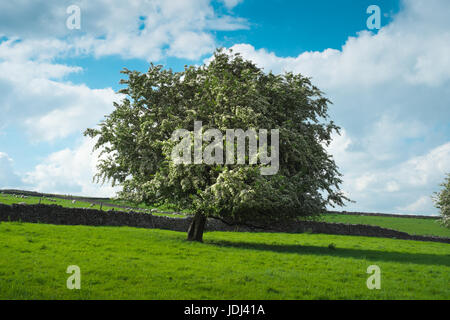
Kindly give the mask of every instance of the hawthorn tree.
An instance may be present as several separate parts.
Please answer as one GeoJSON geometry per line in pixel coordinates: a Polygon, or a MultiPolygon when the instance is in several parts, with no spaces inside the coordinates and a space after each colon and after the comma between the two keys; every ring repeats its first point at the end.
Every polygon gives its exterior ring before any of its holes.
{"type": "Polygon", "coordinates": [[[450,173],[448,173],[447,176],[444,181],[440,186],[443,186],[442,190],[435,194],[434,201],[435,201],[435,205],[440,211],[441,216],[442,214],[442,225],[450,228],[450,173]]]}
{"type": "MultiPolygon", "coordinates": [[[[189,209],[193,216],[188,232],[188,240],[201,241],[207,216],[220,219],[226,223],[263,227],[273,223],[295,221],[303,217],[313,217],[323,212],[327,205],[342,206],[347,199],[340,190],[341,176],[333,159],[325,150],[331,141],[331,134],[340,130],[329,118],[327,113],[330,102],[316,86],[312,85],[310,79],[299,74],[287,73],[280,75],[265,73],[253,63],[232,52],[218,49],[209,63],[201,66],[187,66],[180,73],[165,69],[161,66],[151,64],[147,73],[123,69],[128,78],[120,81],[127,87],[118,91],[126,96],[120,103],[114,103],[115,110],[102,121],[97,129],[87,129],[84,134],[97,139],[95,149],[100,148],[103,155],[98,166],[97,180],[108,181],[123,188],[119,196],[126,199],[153,204],[168,202],[182,208],[189,209]],[[205,130],[214,128],[224,132],[230,128],[279,130],[279,169],[274,175],[262,175],[260,169],[267,166],[261,163],[229,164],[176,164],[171,156],[175,143],[171,137],[176,129],[193,130],[195,121],[201,121],[205,130]]],[[[223,140],[227,148],[235,148],[236,141],[231,143],[223,140]]],[[[268,148],[274,153],[272,143],[268,143],[268,148]]]]}

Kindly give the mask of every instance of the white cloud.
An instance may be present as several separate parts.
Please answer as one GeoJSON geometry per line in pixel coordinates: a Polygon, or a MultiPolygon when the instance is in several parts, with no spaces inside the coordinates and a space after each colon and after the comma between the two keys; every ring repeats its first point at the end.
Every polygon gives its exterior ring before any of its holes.
{"type": "Polygon", "coordinates": [[[0,187],[1,189],[6,188],[14,188],[21,185],[22,183],[20,177],[14,172],[13,165],[13,160],[6,153],[2,152],[0,152],[0,187]]]}
{"type": "Polygon", "coordinates": [[[183,58],[183,57],[194,60],[198,57],[213,51],[215,47],[213,37],[209,34],[205,33],[183,32],[171,45],[168,54],[179,58],[183,58]],[[197,44],[196,46],[192,46],[193,43],[197,44]]]}
{"type": "Polygon", "coordinates": [[[38,41],[32,40],[18,41],[11,39],[0,44],[0,107],[1,116],[0,120],[0,128],[10,125],[20,124],[34,141],[50,141],[60,138],[64,138],[73,133],[80,132],[86,128],[94,125],[106,114],[110,113],[113,108],[113,101],[120,99],[120,95],[116,95],[111,88],[101,89],[91,89],[84,85],[76,85],[63,80],[70,74],[82,72],[82,68],[52,62],[53,58],[69,48],[59,41],[38,41]]]}
{"type": "MultiPolygon", "coordinates": [[[[246,20],[228,15],[219,15],[215,12],[210,0],[155,0],[115,1],[113,6],[109,0],[88,1],[86,0],[76,1],[81,11],[81,30],[69,30],[66,26],[66,21],[69,16],[66,12],[66,8],[74,3],[68,0],[58,1],[39,0],[30,5],[29,1],[15,1],[13,6],[10,2],[0,2],[0,34],[9,37],[18,37],[22,39],[65,39],[72,52],[90,54],[100,56],[117,54],[127,58],[139,58],[147,60],[158,60],[167,55],[171,55],[194,60],[199,58],[203,55],[211,52],[216,45],[212,32],[222,30],[235,30],[248,28],[246,20]]],[[[228,8],[234,7],[239,1],[228,1],[224,2],[228,8]]]]}
{"type": "Polygon", "coordinates": [[[95,183],[92,180],[95,174],[99,155],[99,151],[91,152],[96,140],[84,138],[77,147],[72,149],[68,148],[50,154],[42,163],[38,164],[32,172],[27,173],[26,178],[23,180],[35,190],[48,193],[57,193],[98,197],[113,197],[119,189],[116,187],[112,187],[106,183],[103,185],[95,183]]]}
{"type": "Polygon", "coordinates": [[[450,142],[446,143],[435,148],[422,155],[412,157],[405,161],[383,166],[375,166],[370,153],[354,152],[348,148],[351,144],[351,140],[345,136],[344,130],[344,139],[335,139],[330,146],[330,150],[344,175],[343,188],[352,200],[358,203],[349,205],[349,210],[374,211],[397,213],[437,214],[430,197],[439,187],[446,173],[450,171],[450,142]]]}
{"type": "Polygon", "coordinates": [[[393,177],[397,176],[406,184],[415,187],[423,187],[431,184],[438,185],[448,171],[450,173],[450,142],[433,149],[425,155],[414,157],[394,168],[390,174],[393,177]]]}
{"type": "Polygon", "coordinates": [[[244,0],[219,0],[224,3],[224,4],[228,9],[232,9],[233,8],[243,1],[244,0]]]}
{"type": "Polygon", "coordinates": [[[386,191],[391,192],[395,192],[400,190],[400,188],[397,182],[395,181],[388,181],[386,185],[386,191]]]}
{"type": "Polygon", "coordinates": [[[397,209],[403,212],[410,213],[425,212],[427,211],[429,207],[433,205],[432,202],[431,197],[423,196],[422,196],[414,202],[404,207],[400,207],[397,209]]]}
{"type": "Polygon", "coordinates": [[[24,122],[33,141],[40,140],[52,141],[59,138],[63,138],[73,133],[81,133],[88,127],[92,127],[105,115],[110,113],[113,109],[113,101],[119,100],[112,89],[91,89],[83,85],[73,85],[48,81],[41,81],[39,89],[40,93],[37,97],[42,104],[42,95],[48,95],[47,100],[52,109],[45,113],[46,107],[37,105],[33,107],[39,110],[39,114],[31,115],[26,118],[24,122]]]}

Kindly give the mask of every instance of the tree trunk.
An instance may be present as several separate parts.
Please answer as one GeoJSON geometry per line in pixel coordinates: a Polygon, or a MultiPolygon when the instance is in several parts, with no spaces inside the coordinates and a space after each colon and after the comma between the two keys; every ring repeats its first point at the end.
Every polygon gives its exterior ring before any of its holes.
{"type": "Polygon", "coordinates": [[[190,241],[194,241],[203,242],[203,234],[206,221],[206,216],[200,213],[196,213],[189,227],[188,231],[187,240],[190,241]]]}

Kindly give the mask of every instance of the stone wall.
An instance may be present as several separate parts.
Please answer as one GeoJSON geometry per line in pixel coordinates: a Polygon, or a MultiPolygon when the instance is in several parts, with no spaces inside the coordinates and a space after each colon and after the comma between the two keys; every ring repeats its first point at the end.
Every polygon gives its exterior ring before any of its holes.
{"type": "MultiPolygon", "coordinates": [[[[56,205],[23,205],[15,204],[11,205],[0,204],[0,221],[20,221],[24,222],[67,225],[112,226],[124,226],[148,228],[154,228],[186,232],[191,221],[191,217],[183,218],[175,218],[151,215],[147,213],[135,212],[101,211],[92,209],[74,208],[66,208],[56,205]]],[[[208,219],[206,226],[206,231],[235,231],[258,232],[277,232],[300,233],[305,232],[329,234],[350,235],[381,237],[450,243],[450,238],[446,238],[431,236],[415,236],[402,232],[375,226],[346,224],[340,223],[332,223],[309,221],[299,222],[295,224],[285,224],[273,225],[269,230],[265,229],[260,229],[243,226],[230,226],[216,219],[208,219]]]]}
{"type": "Polygon", "coordinates": [[[416,215],[396,214],[379,213],[361,212],[357,212],[337,211],[329,211],[324,214],[341,214],[348,215],[369,216],[375,216],[388,217],[409,218],[431,219],[435,220],[440,219],[440,216],[434,216],[416,215]]]}

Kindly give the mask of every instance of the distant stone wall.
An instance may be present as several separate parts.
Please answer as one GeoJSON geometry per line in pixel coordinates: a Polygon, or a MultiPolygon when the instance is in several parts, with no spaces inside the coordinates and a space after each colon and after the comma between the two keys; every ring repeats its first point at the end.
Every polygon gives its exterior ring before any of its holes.
{"type": "Polygon", "coordinates": [[[283,226],[275,226],[274,229],[283,232],[297,233],[304,232],[319,233],[328,234],[349,235],[377,237],[401,239],[408,240],[430,241],[450,243],[450,238],[431,236],[411,235],[407,233],[377,226],[357,224],[334,223],[310,221],[305,221],[300,223],[283,226]]]}
{"type": "MultiPolygon", "coordinates": [[[[186,232],[188,228],[192,218],[174,218],[161,216],[157,216],[146,213],[135,212],[101,211],[92,209],[74,208],[67,208],[56,205],[25,205],[15,204],[11,205],[0,204],[0,221],[20,221],[24,222],[67,225],[112,226],[124,226],[148,228],[154,228],[186,232]]],[[[350,235],[393,238],[426,241],[432,241],[450,243],[450,238],[446,238],[431,236],[418,236],[412,235],[402,232],[374,226],[308,221],[285,225],[281,224],[271,226],[270,230],[253,228],[242,226],[230,226],[216,219],[207,219],[206,231],[231,231],[262,232],[277,232],[300,233],[305,232],[329,234],[350,235]]]]}
{"type": "Polygon", "coordinates": [[[329,211],[324,214],[341,214],[348,215],[369,216],[374,216],[389,217],[410,218],[432,219],[436,220],[440,218],[439,216],[434,216],[416,215],[396,214],[379,213],[359,212],[336,211],[329,211]]]}

